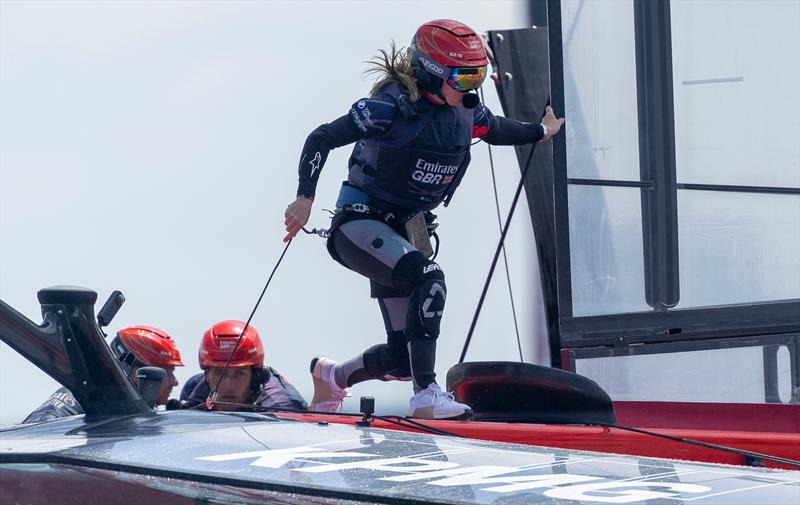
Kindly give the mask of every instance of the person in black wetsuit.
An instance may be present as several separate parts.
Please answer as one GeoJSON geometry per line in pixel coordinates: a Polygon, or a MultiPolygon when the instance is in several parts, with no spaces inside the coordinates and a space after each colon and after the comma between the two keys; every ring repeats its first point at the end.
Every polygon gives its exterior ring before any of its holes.
{"type": "Polygon", "coordinates": [[[244,321],[228,320],[217,323],[205,332],[199,351],[199,364],[203,372],[190,378],[185,385],[181,393],[181,399],[190,408],[210,408],[217,411],[227,411],[248,410],[251,406],[272,407],[306,410],[307,404],[298,390],[273,368],[264,365],[265,354],[259,332],[252,326],[248,326],[237,346],[236,343],[245,327],[244,321]],[[207,403],[212,389],[219,383],[219,387],[215,396],[207,403]],[[224,371],[224,380],[218,382],[224,371]]]}
{"type": "Polygon", "coordinates": [[[340,264],[370,279],[372,297],[377,298],[387,331],[387,342],[372,347],[343,364],[319,355],[310,362],[315,389],[311,410],[332,411],[339,409],[349,387],[365,380],[413,380],[414,395],[410,401],[409,416],[432,419],[455,418],[471,416],[471,409],[440,389],[435,380],[435,350],[447,293],[444,273],[438,264],[429,259],[432,254],[427,232],[434,216],[429,212],[452,197],[470,162],[469,144],[477,137],[492,145],[517,145],[545,141],[558,133],[565,119],[557,119],[549,106],[540,123],[527,123],[493,115],[471,91],[478,89],[485,78],[489,62],[482,40],[470,27],[452,20],[435,20],[419,27],[407,51],[381,51],[375,71],[381,75],[369,97],[356,101],[347,114],[314,130],[306,139],[299,165],[299,184],[295,201],[285,210],[286,242],[308,222],[318,177],[331,149],[356,142],[349,163],[349,174],[339,194],[327,244],[329,252],[340,264]]]}
{"type": "MultiPolygon", "coordinates": [[[[132,326],[120,330],[109,345],[112,351],[133,383],[137,383],[136,372],[141,366],[156,366],[164,369],[167,374],[161,385],[156,404],[165,405],[173,388],[179,384],[174,374],[175,366],[184,366],[178,349],[174,340],[165,331],[149,326],[132,326]]],[[[84,410],[67,388],[63,387],[54,393],[40,406],[25,418],[24,423],[40,422],[68,416],[83,414],[84,410]]]]}

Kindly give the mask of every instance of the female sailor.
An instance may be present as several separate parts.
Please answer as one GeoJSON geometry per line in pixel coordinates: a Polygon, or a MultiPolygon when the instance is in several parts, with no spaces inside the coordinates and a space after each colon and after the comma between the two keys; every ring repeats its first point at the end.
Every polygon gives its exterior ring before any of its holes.
{"type": "Polygon", "coordinates": [[[285,210],[286,241],[290,240],[308,221],[319,175],[331,149],[356,142],[349,163],[349,172],[339,194],[327,244],[330,255],[347,268],[369,278],[372,298],[377,298],[387,333],[387,340],[340,364],[326,357],[315,357],[310,364],[315,390],[311,410],[332,411],[339,409],[349,387],[366,380],[412,380],[414,393],[410,401],[409,416],[430,419],[470,417],[471,409],[440,389],[435,380],[435,350],[447,293],[443,269],[433,261],[428,230],[433,228],[431,210],[451,198],[469,165],[471,139],[479,138],[492,145],[518,145],[548,140],[557,133],[565,120],[556,118],[549,106],[541,123],[526,123],[494,115],[470,92],[478,89],[486,77],[489,61],[481,38],[469,27],[453,20],[435,20],[419,27],[407,51],[381,51],[372,71],[380,75],[369,96],[355,102],[347,114],[312,131],[304,145],[299,166],[299,185],[295,201],[285,210]]]}

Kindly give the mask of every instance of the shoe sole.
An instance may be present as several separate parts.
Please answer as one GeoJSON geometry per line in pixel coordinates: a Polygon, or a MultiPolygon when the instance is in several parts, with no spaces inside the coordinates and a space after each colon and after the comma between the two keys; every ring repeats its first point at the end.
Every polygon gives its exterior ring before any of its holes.
{"type": "Polygon", "coordinates": [[[333,391],[329,383],[321,377],[322,373],[322,369],[325,362],[331,362],[333,361],[323,356],[317,356],[310,362],[310,373],[311,373],[314,386],[314,395],[312,401],[309,405],[309,410],[314,411],[319,403],[330,401],[333,391]]]}
{"type": "Polygon", "coordinates": [[[413,412],[409,413],[408,417],[417,419],[434,420],[471,420],[473,416],[473,411],[470,409],[465,410],[463,413],[455,415],[445,416],[440,415],[438,416],[435,415],[432,406],[428,407],[423,407],[415,409],[413,412]]]}

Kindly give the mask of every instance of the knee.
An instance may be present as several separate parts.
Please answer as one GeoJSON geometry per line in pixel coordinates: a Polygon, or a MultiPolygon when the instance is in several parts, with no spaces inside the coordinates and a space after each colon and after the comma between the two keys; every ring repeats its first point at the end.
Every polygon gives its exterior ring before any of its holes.
{"type": "Polygon", "coordinates": [[[416,251],[403,257],[395,269],[395,273],[398,277],[398,281],[402,280],[404,288],[408,289],[411,294],[406,324],[408,339],[438,339],[440,323],[442,317],[447,294],[444,272],[438,264],[425,258],[422,254],[416,251]]]}
{"type": "Polygon", "coordinates": [[[408,334],[409,339],[437,339],[440,332],[440,324],[444,309],[447,293],[443,276],[430,276],[417,286],[412,295],[414,302],[410,305],[406,323],[411,330],[408,334]]]}
{"type": "Polygon", "coordinates": [[[436,281],[444,287],[445,277],[443,270],[437,263],[426,258],[423,254],[418,251],[412,251],[404,256],[399,260],[392,273],[392,278],[393,284],[402,290],[410,293],[421,285],[432,281],[436,281]]]}

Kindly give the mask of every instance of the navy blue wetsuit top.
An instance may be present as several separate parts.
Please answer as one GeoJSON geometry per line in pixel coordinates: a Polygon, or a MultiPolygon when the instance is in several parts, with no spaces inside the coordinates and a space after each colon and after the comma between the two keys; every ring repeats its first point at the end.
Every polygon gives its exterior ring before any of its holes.
{"type": "MultiPolygon", "coordinates": [[[[389,131],[395,121],[402,118],[396,99],[386,93],[379,93],[371,98],[363,98],[355,102],[347,114],[330,123],[319,126],[308,137],[304,145],[299,164],[299,173],[298,196],[313,197],[321,170],[331,150],[365,139],[377,138],[389,131]]],[[[518,145],[536,142],[543,137],[543,129],[539,123],[528,123],[494,115],[485,105],[479,104],[473,111],[472,138],[479,138],[492,145],[518,145]]],[[[450,107],[444,104],[440,107],[450,107]]]]}
{"type": "MultiPolygon", "coordinates": [[[[302,410],[307,410],[308,405],[298,390],[273,368],[269,367],[269,378],[261,386],[252,404],[256,406],[269,407],[279,407],[302,410]]],[[[202,372],[191,377],[184,386],[179,399],[187,401],[189,408],[204,404],[210,393],[211,389],[202,372]]]]}

